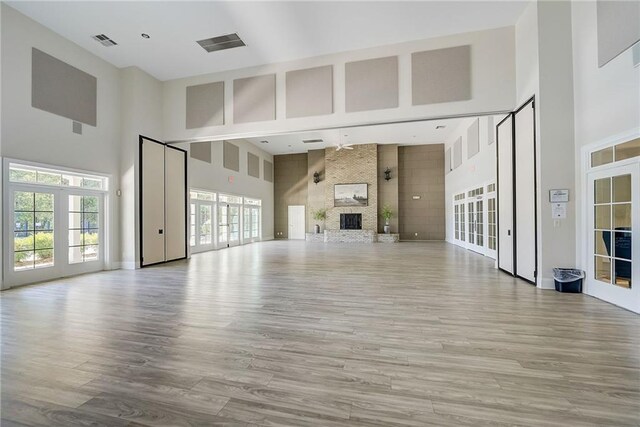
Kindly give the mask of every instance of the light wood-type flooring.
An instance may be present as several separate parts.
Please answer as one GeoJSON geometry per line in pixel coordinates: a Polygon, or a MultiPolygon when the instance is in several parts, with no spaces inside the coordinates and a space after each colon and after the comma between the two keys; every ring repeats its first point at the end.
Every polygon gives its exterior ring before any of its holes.
{"type": "Polygon", "coordinates": [[[272,241],[197,255],[190,260],[136,271],[113,271],[75,277],[2,292],[1,427],[32,425],[63,426],[207,426],[211,425],[328,426],[533,425],[537,426],[640,425],[640,316],[587,296],[538,289],[495,270],[491,260],[445,243],[418,243],[351,245],[272,241]]]}

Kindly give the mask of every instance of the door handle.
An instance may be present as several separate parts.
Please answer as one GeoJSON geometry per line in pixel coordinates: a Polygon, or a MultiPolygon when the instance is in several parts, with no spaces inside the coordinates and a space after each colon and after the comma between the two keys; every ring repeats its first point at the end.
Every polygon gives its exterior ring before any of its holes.
{"type": "Polygon", "coordinates": [[[159,229],[158,232],[158,234],[163,234],[163,229],[159,229]]]}

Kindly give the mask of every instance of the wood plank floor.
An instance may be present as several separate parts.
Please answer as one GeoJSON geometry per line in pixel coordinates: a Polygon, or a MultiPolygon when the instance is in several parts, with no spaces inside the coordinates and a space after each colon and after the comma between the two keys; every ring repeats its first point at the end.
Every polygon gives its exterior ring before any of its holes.
{"type": "Polygon", "coordinates": [[[276,241],[196,255],[191,260],[137,271],[102,272],[2,292],[1,426],[45,425],[60,426],[206,426],[211,425],[326,426],[531,425],[568,426],[597,425],[640,425],[640,316],[586,296],[539,290],[493,269],[493,261],[445,243],[405,243],[393,245],[331,245],[276,241]]]}

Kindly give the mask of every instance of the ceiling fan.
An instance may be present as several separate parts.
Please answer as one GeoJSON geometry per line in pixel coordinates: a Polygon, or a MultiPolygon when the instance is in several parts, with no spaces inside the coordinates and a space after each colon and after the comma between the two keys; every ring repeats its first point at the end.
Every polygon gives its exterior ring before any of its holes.
{"type": "Polygon", "coordinates": [[[341,149],[352,150],[353,150],[352,144],[338,144],[336,150],[336,151],[340,151],[341,149]]]}

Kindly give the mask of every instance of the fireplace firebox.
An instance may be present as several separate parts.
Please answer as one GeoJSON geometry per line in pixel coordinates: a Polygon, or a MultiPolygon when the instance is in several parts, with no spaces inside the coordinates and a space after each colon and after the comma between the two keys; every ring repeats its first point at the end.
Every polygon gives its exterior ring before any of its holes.
{"type": "Polygon", "coordinates": [[[362,213],[340,213],[340,230],[362,230],[362,213]]]}

